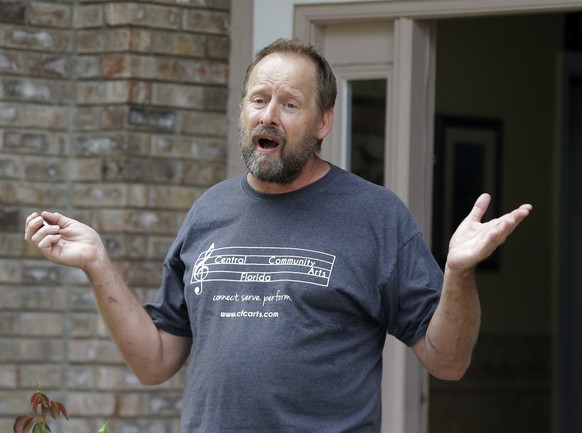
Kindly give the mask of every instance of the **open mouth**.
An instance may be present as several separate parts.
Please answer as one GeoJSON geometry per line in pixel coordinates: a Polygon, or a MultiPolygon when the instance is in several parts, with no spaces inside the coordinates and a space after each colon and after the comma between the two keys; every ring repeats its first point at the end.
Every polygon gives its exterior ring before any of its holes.
{"type": "Polygon", "coordinates": [[[262,135],[257,137],[256,142],[257,146],[259,150],[273,150],[277,148],[280,144],[280,140],[278,138],[271,136],[262,135]]]}
{"type": "Polygon", "coordinates": [[[280,144],[275,141],[267,138],[263,138],[258,140],[258,143],[261,148],[268,149],[272,149],[278,146],[280,144]]]}

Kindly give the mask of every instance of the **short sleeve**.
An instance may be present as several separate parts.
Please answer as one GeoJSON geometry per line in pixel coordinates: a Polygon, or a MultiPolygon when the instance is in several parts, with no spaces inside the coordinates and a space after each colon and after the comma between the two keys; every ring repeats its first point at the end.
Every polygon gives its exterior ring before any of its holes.
{"type": "Polygon", "coordinates": [[[388,322],[387,331],[410,347],[425,333],[439,300],[443,281],[443,275],[441,270],[427,246],[421,234],[417,233],[407,242],[399,250],[395,267],[385,287],[385,295],[388,299],[389,311],[387,311],[388,322]]]}
{"type": "Polygon", "coordinates": [[[185,303],[183,276],[185,268],[183,263],[177,258],[173,256],[171,250],[164,262],[162,284],[153,302],[147,303],[143,305],[157,327],[173,335],[188,337],[192,336],[186,301],[185,303]]]}

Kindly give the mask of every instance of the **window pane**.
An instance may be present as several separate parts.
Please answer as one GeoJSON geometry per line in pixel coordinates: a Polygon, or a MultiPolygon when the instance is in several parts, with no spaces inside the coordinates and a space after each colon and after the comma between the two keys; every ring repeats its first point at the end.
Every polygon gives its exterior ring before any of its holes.
{"type": "Polygon", "coordinates": [[[374,79],[372,80],[352,80],[348,82],[350,94],[349,98],[350,116],[351,121],[348,133],[348,161],[350,161],[350,171],[370,181],[380,185],[384,184],[385,127],[386,111],[386,97],[387,79],[374,79]]]}

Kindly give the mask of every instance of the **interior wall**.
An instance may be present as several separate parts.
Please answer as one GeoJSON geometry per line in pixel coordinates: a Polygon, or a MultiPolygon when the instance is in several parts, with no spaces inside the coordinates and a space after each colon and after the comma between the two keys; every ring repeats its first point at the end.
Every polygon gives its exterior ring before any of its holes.
{"type": "Polygon", "coordinates": [[[558,121],[558,58],[563,45],[563,14],[444,20],[438,21],[436,114],[501,119],[503,123],[500,178],[501,186],[500,211],[504,213],[525,202],[533,203],[533,213],[501,249],[499,269],[479,271],[477,276],[482,306],[482,330],[474,361],[466,379],[452,386],[436,381],[431,382],[431,433],[441,432],[545,432],[550,431],[553,381],[552,342],[555,325],[556,268],[553,258],[557,242],[555,197],[557,193],[558,121]]]}
{"type": "Polygon", "coordinates": [[[436,114],[446,114],[501,119],[503,123],[501,174],[501,210],[506,211],[525,201],[534,204],[534,212],[525,224],[519,228],[502,248],[500,268],[493,271],[481,271],[478,277],[484,313],[482,327],[484,333],[548,334],[551,329],[551,291],[555,270],[549,267],[556,235],[553,231],[556,210],[553,206],[558,174],[552,161],[557,158],[556,123],[555,111],[557,106],[558,58],[563,42],[563,17],[559,15],[535,15],[529,16],[452,20],[441,20],[438,25],[436,114]]]}

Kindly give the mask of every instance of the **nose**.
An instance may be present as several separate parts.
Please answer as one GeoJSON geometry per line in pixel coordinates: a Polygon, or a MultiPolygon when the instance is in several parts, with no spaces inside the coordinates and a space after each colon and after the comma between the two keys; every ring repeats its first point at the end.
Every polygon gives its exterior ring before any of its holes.
{"type": "Polygon", "coordinates": [[[279,111],[278,104],[273,100],[271,100],[264,109],[261,115],[260,122],[263,126],[279,125],[279,111]]]}

